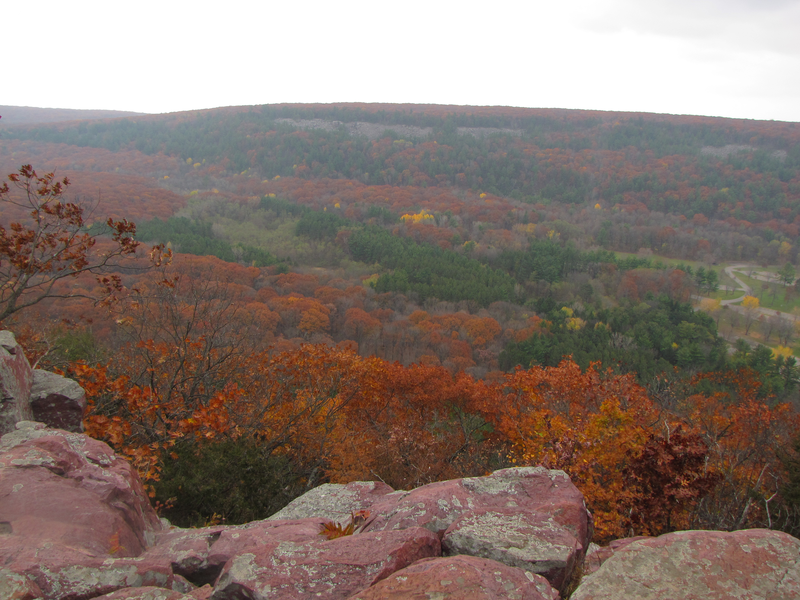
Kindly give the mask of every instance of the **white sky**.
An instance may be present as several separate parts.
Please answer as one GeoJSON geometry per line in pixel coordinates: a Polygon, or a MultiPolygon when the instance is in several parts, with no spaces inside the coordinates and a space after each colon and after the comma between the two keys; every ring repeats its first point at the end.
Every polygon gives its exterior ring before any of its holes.
{"type": "Polygon", "coordinates": [[[800,121],[800,0],[599,0],[453,1],[307,0],[303,2],[143,0],[126,3],[109,0],[8,1],[0,13],[0,104],[43,107],[124,110],[159,113],[221,106],[299,102],[376,102],[574,108],[719,116],[800,121]]]}

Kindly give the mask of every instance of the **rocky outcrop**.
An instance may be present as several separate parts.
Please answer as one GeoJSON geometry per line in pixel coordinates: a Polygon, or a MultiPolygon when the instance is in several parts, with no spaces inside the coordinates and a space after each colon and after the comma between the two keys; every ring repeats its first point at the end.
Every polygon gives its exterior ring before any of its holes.
{"type": "Polygon", "coordinates": [[[83,417],[87,404],[84,391],[77,382],[54,373],[37,369],[33,371],[33,381],[30,393],[30,406],[34,421],[42,422],[52,427],[74,432],[83,432],[83,417]]]}
{"type": "Polygon", "coordinates": [[[618,551],[630,544],[636,541],[649,538],[643,536],[636,536],[636,537],[616,539],[611,542],[606,546],[599,546],[593,543],[590,545],[584,560],[582,570],[582,577],[587,577],[599,569],[605,561],[618,551]]]}
{"type": "Polygon", "coordinates": [[[656,538],[644,538],[626,545],[612,554],[596,572],[584,579],[572,597],[573,600],[609,600],[621,598],[635,598],[643,600],[685,600],[701,598],[707,600],[759,599],[772,600],[800,598],[800,540],[783,533],[766,530],[745,530],[733,532],[703,531],[684,531],[667,534],[656,538]]]}
{"type": "Polygon", "coordinates": [[[348,484],[323,484],[311,490],[268,518],[272,520],[283,520],[300,519],[312,517],[338,522],[346,521],[355,512],[368,509],[378,501],[391,494],[395,493],[391,487],[381,482],[352,482],[348,484]]]}
{"type": "Polygon", "coordinates": [[[11,331],[3,330],[0,335],[0,435],[13,432],[16,424],[21,421],[35,421],[47,424],[52,427],[74,432],[83,432],[82,422],[86,404],[85,394],[82,388],[74,381],[57,374],[38,369],[33,370],[11,331]]]}
{"type": "Polygon", "coordinates": [[[411,528],[397,531],[372,532],[330,540],[314,540],[301,543],[289,542],[270,542],[251,552],[239,552],[227,562],[215,585],[214,600],[233,600],[243,597],[278,598],[287,599],[318,598],[345,599],[421,559],[440,555],[441,549],[439,539],[428,530],[421,528],[411,528]]]}
{"type": "Polygon", "coordinates": [[[395,491],[381,483],[364,482],[321,486],[290,504],[273,518],[242,525],[184,529],[165,526],[157,518],[135,472],[106,445],[87,436],[23,421],[0,441],[0,598],[175,600],[301,598],[369,600],[416,597],[554,600],[575,585],[576,572],[587,573],[572,597],[577,600],[621,598],[800,598],[800,540],[773,531],[681,532],[654,538],[622,539],[605,548],[595,547],[584,562],[591,535],[591,521],[581,496],[563,472],[537,468],[504,469],[487,476],[435,483],[409,491],[395,491]],[[357,510],[365,518],[355,534],[329,540],[319,534],[324,522],[345,522],[357,510]]]}
{"type": "Polygon", "coordinates": [[[559,514],[555,511],[539,511],[521,512],[515,509],[490,509],[471,512],[460,518],[447,529],[443,538],[443,547],[446,553],[452,555],[468,555],[492,559],[509,566],[517,567],[544,576],[556,589],[563,590],[583,557],[585,548],[585,540],[580,540],[559,521],[559,514]]]}
{"type": "Polygon", "coordinates": [[[162,525],[152,508],[137,475],[128,462],[116,456],[107,445],[84,435],[48,428],[44,424],[24,421],[16,424],[17,430],[0,438],[0,564],[40,589],[44,597],[80,597],[84,594],[130,586],[132,582],[164,585],[170,582],[171,570],[160,565],[135,560],[154,540],[162,525]]]}
{"type": "Polygon", "coordinates": [[[410,491],[395,491],[383,483],[322,484],[268,519],[242,525],[181,529],[160,522],[135,471],[107,445],[82,434],[22,419],[32,402],[54,421],[76,430],[75,414],[82,410],[83,393],[74,384],[33,372],[12,337],[0,335],[1,423],[14,428],[0,438],[0,599],[84,600],[92,598],[158,600],[296,599],[307,598],[366,600],[403,598],[555,600],[576,586],[579,573],[585,574],[572,597],[576,600],[623,598],[779,599],[800,597],[800,539],[763,529],[730,533],[701,531],[679,532],[655,538],[629,538],[589,552],[593,525],[582,496],[564,472],[537,467],[506,469],[484,476],[433,483],[410,491]],[[329,539],[319,534],[325,524],[342,524],[358,516],[355,534],[329,539]]]}
{"type": "Polygon", "coordinates": [[[543,577],[490,560],[470,556],[458,555],[450,557],[423,559],[383,580],[364,591],[350,598],[350,600],[399,600],[418,597],[439,598],[450,600],[557,600],[560,596],[543,577]]]}
{"type": "Polygon", "coordinates": [[[443,549],[446,554],[464,554],[488,558],[545,576],[559,591],[565,589],[585,554],[591,538],[591,520],[581,495],[564,472],[537,467],[498,470],[486,477],[460,479],[426,485],[409,492],[388,494],[373,504],[374,520],[367,526],[367,530],[401,529],[412,526],[422,526],[436,533],[443,539],[443,549]]]}
{"type": "Polygon", "coordinates": [[[495,584],[508,587],[509,598],[548,598],[557,593],[537,571],[541,572],[560,588],[566,585],[588,546],[592,523],[581,496],[563,472],[538,468],[504,469],[484,478],[469,478],[432,484],[408,492],[394,491],[383,483],[355,482],[345,485],[325,484],[297,499],[270,519],[241,526],[184,530],[174,529],[159,536],[158,543],[143,555],[149,558],[158,557],[171,565],[173,571],[196,585],[214,583],[214,598],[299,598],[310,597],[343,598],[369,587],[424,557],[439,557],[442,553],[441,540],[451,545],[444,553],[467,554],[472,549],[457,547],[469,531],[476,556],[490,553],[495,560],[475,559],[468,568],[463,562],[448,563],[448,569],[465,569],[473,574],[455,579],[471,583],[464,589],[485,589],[490,598],[495,584]],[[359,534],[328,541],[318,535],[325,521],[346,522],[356,510],[368,515],[359,534]],[[508,537],[501,551],[490,551],[491,540],[498,540],[497,533],[508,537]],[[486,521],[488,514],[501,515],[505,522],[501,530],[495,521],[486,521]],[[475,575],[476,563],[494,569],[481,576],[475,575]],[[527,541],[515,552],[513,546],[523,538],[527,541]]]}
{"type": "MultiPolygon", "coordinates": [[[[103,443],[81,434],[46,427],[43,423],[24,421],[0,439],[0,559],[4,574],[5,597],[75,599],[99,597],[158,598],[348,598],[425,559],[442,557],[442,540],[449,540],[452,552],[469,552],[455,547],[460,534],[469,530],[475,539],[491,539],[489,528],[497,531],[497,523],[482,522],[490,510],[506,519],[503,531],[512,537],[522,535],[536,538],[539,548],[558,542],[571,547],[578,558],[589,543],[590,521],[581,496],[563,473],[541,469],[508,469],[483,478],[469,478],[424,486],[410,492],[396,492],[384,484],[368,482],[321,486],[293,502],[274,518],[241,525],[193,529],[165,528],[154,512],[134,470],[103,443]],[[325,521],[344,522],[356,510],[367,516],[357,534],[329,540],[319,534],[325,521]],[[525,520],[514,520],[514,514],[529,514],[525,520]]],[[[475,560],[437,563],[412,572],[416,578],[434,577],[437,569],[464,571],[455,581],[466,590],[483,589],[488,598],[503,591],[510,598],[550,598],[557,594],[544,579],[532,573],[545,563],[534,557],[508,565],[476,556],[475,560]]],[[[548,562],[547,575],[559,586],[568,579],[574,565],[559,551],[557,560],[548,562]]],[[[509,563],[512,553],[510,549],[494,556],[509,563]]]]}
{"type": "Polygon", "coordinates": [[[33,378],[32,370],[26,357],[11,332],[3,330],[0,334],[0,435],[14,431],[16,422],[34,419],[30,404],[30,394],[33,378]]]}

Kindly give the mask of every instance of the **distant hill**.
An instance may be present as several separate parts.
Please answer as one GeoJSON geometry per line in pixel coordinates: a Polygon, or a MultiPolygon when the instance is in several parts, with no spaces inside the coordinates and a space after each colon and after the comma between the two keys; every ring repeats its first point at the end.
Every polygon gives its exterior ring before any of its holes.
{"type": "Polygon", "coordinates": [[[39,124],[78,120],[108,119],[139,116],[144,113],[108,110],[85,110],[50,108],[8,106],[0,105],[0,126],[4,126],[27,124],[39,124]]]}

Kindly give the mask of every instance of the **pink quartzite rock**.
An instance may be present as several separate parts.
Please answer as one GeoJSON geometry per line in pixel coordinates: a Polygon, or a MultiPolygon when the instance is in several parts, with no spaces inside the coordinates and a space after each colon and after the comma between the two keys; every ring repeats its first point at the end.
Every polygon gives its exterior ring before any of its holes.
{"type": "Polygon", "coordinates": [[[39,549],[27,549],[16,554],[12,562],[6,565],[9,570],[24,575],[34,582],[42,592],[40,597],[49,600],[81,600],[109,593],[122,588],[148,586],[170,588],[173,582],[173,577],[169,567],[161,564],[136,558],[107,558],[91,557],[62,545],[49,545],[39,549]]]}
{"type": "Polygon", "coordinates": [[[195,585],[213,584],[228,561],[237,554],[248,552],[271,543],[290,542],[299,544],[324,540],[319,535],[324,519],[315,518],[289,521],[261,520],[238,526],[223,526],[194,529],[185,529],[175,528],[157,535],[155,544],[140,556],[170,566],[174,573],[185,578],[195,585]]]}
{"type": "Polygon", "coordinates": [[[95,600],[195,600],[192,596],[182,593],[162,588],[152,587],[137,587],[122,589],[96,598],[95,600]]]}
{"type": "Polygon", "coordinates": [[[12,572],[6,568],[0,567],[0,598],[7,600],[32,600],[43,597],[43,595],[40,589],[28,576],[12,572]]]}
{"type": "Polygon", "coordinates": [[[17,421],[33,421],[33,414],[29,403],[30,393],[33,377],[32,370],[24,353],[11,332],[3,330],[0,334],[0,435],[14,431],[17,421]]]}
{"type": "Polygon", "coordinates": [[[186,594],[171,590],[154,587],[139,587],[122,589],[96,598],[95,600],[204,600],[209,597],[212,590],[207,586],[186,594]]]}
{"type": "Polygon", "coordinates": [[[442,542],[444,554],[462,554],[492,559],[513,567],[518,567],[545,577],[556,588],[563,591],[569,582],[584,553],[584,546],[574,535],[557,520],[557,509],[551,508],[547,511],[522,512],[517,509],[491,509],[469,512],[457,520],[446,530],[442,542]]]}
{"type": "Polygon", "coordinates": [[[428,528],[442,537],[446,553],[481,556],[543,574],[560,590],[567,586],[577,565],[582,561],[591,538],[592,524],[582,496],[564,472],[537,467],[502,469],[486,477],[470,478],[429,484],[401,495],[391,494],[373,505],[373,519],[366,530],[399,529],[415,525],[428,528]],[[512,541],[502,541],[506,535],[512,541]]]}
{"type": "Polygon", "coordinates": [[[325,519],[315,518],[286,521],[275,521],[267,520],[254,522],[241,526],[226,528],[212,545],[209,550],[208,563],[211,568],[216,568],[218,573],[230,559],[238,554],[252,551],[265,544],[286,542],[296,544],[302,544],[326,540],[319,535],[325,519]]]}
{"type": "Polygon", "coordinates": [[[447,557],[423,559],[397,572],[364,591],[353,596],[348,600],[404,600],[417,599],[460,600],[557,600],[560,596],[543,577],[490,560],[468,556],[447,557]]]}
{"type": "Polygon", "coordinates": [[[40,588],[44,598],[87,598],[134,585],[168,585],[173,575],[169,566],[137,559],[162,526],[151,506],[135,471],[105,444],[81,434],[46,428],[43,424],[24,421],[17,423],[17,430],[0,438],[0,516],[0,562],[6,569],[26,577],[40,588]]]}
{"type": "Polygon", "coordinates": [[[131,557],[139,555],[145,548],[153,533],[161,529],[161,525],[135,472],[127,461],[116,457],[112,449],[105,444],[81,434],[46,428],[40,423],[20,422],[17,430],[0,438],[0,512],[7,534],[3,537],[7,543],[36,547],[46,543],[60,543],[93,556],[131,557]]]}
{"type": "Polygon", "coordinates": [[[634,542],[616,552],[592,575],[584,579],[571,598],[575,600],[607,600],[634,597],[638,600],[685,600],[693,599],[714,600],[784,600],[800,598],[800,540],[780,532],[765,530],[745,530],[733,532],[701,531],[682,531],[634,542]]]}
{"type": "Polygon", "coordinates": [[[405,493],[392,493],[372,506],[372,522],[366,527],[369,531],[399,529],[415,526],[425,527],[441,536],[450,525],[470,511],[492,509],[508,509],[520,512],[543,511],[557,511],[556,521],[576,538],[583,548],[587,548],[591,534],[591,520],[581,494],[564,472],[540,467],[526,467],[499,470],[486,477],[467,478],[429,484],[405,493]]]}
{"type": "Polygon", "coordinates": [[[589,546],[583,563],[582,576],[586,577],[598,570],[603,563],[615,553],[633,542],[645,539],[649,539],[645,536],[636,536],[634,537],[617,539],[609,543],[608,546],[599,546],[593,543],[589,546]]]}
{"type": "Polygon", "coordinates": [[[341,484],[323,484],[313,489],[291,502],[284,508],[269,518],[271,520],[290,520],[317,517],[343,524],[348,521],[352,512],[370,509],[373,504],[393,492],[392,488],[382,482],[352,482],[345,485],[341,484]]]}
{"type": "Polygon", "coordinates": [[[211,545],[218,540],[227,527],[209,527],[205,528],[190,529],[176,528],[156,534],[156,542],[140,556],[170,566],[174,573],[187,579],[196,585],[212,584],[216,579],[227,557],[221,564],[209,565],[208,558],[211,545]]]}
{"type": "Polygon", "coordinates": [[[237,555],[227,562],[215,586],[214,600],[236,600],[244,598],[258,600],[270,598],[285,600],[307,598],[344,599],[420,559],[440,555],[440,544],[437,536],[426,529],[412,528],[407,530],[363,533],[331,540],[298,543],[286,541],[268,543],[237,555]]]}
{"type": "Polygon", "coordinates": [[[30,392],[30,405],[33,416],[33,420],[45,423],[51,427],[73,432],[83,432],[83,415],[87,404],[83,388],[75,381],[54,373],[37,369],[33,373],[33,381],[30,392]]]}

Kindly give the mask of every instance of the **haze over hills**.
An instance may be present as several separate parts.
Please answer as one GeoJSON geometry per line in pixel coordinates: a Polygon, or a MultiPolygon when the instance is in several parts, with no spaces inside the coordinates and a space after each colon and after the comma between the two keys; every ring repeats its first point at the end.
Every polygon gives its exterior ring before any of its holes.
{"type": "Polygon", "coordinates": [[[138,116],[143,113],[109,110],[87,110],[46,108],[10,106],[0,105],[0,127],[14,125],[51,123],[76,120],[91,120],[138,116]]]}
{"type": "MultiPolygon", "coordinates": [[[[488,469],[518,459],[571,468],[602,517],[604,536],[647,526],[624,522],[622,506],[602,490],[622,490],[624,465],[660,435],[652,415],[664,414],[704,443],[722,471],[737,451],[712,438],[720,421],[736,431],[736,449],[758,447],[745,472],[732,469],[718,498],[748,498],[767,491],[757,472],[766,465],[777,472],[798,401],[797,333],[794,317],[800,310],[795,273],[800,232],[800,123],[577,110],[366,104],[235,106],[178,113],[49,123],[47,110],[0,131],[0,170],[9,174],[24,164],[71,179],[68,196],[92,207],[89,232],[107,218],[134,220],[142,242],[167,244],[177,255],[166,271],[120,270],[130,294],[111,317],[87,299],[37,305],[10,324],[60,350],[45,358],[84,374],[77,358],[105,370],[86,382],[98,395],[92,414],[98,432],[109,426],[143,462],[161,460],[160,440],[188,437],[184,466],[202,446],[202,436],[234,436],[255,426],[223,411],[228,402],[246,414],[265,397],[285,399],[269,407],[286,432],[262,428],[249,439],[256,451],[269,454],[271,468],[296,474],[282,489],[378,473],[399,487],[488,469]],[[131,383],[141,396],[118,398],[119,387],[97,388],[110,373],[131,383]],[[145,431],[129,408],[141,401],[159,425],[145,431]],[[358,406],[343,421],[329,403],[343,401],[343,388],[358,406]],[[314,436],[332,445],[309,455],[314,436]],[[305,401],[316,422],[294,412],[305,401]],[[758,413],[758,432],[743,425],[758,413]],[[371,407],[374,398],[390,398],[382,408],[371,407]],[[381,448],[378,458],[366,456],[367,448],[381,448]],[[547,443],[530,432],[548,430],[547,443]],[[591,454],[599,435],[605,449],[591,454]]],[[[739,518],[763,525],[765,516],[732,502],[701,515],[698,502],[686,508],[684,522],[723,525],[739,518]]],[[[94,281],[69,278],[57,290],[91,297],[94,281]]],[[[3,223],[27,218],[26,210],[3,206],[3,223]]]]}

